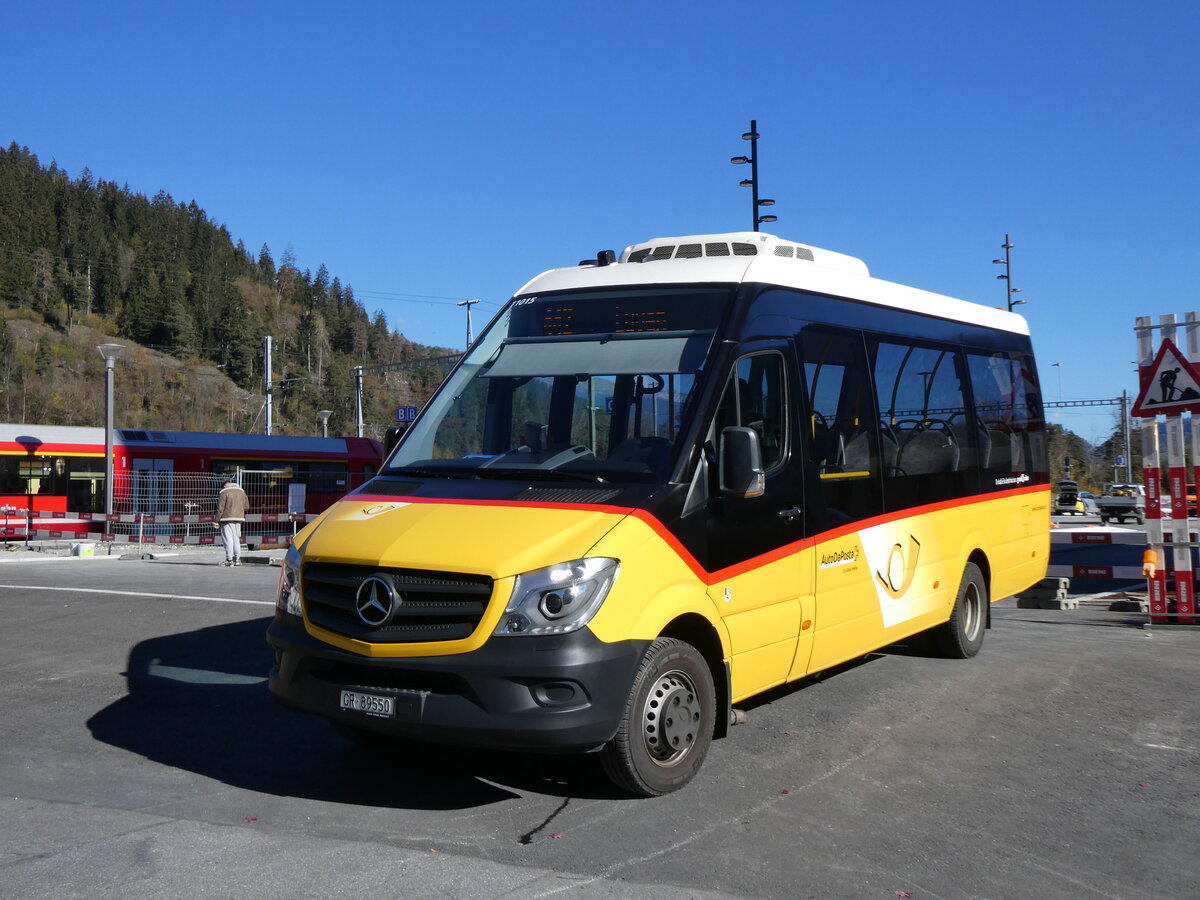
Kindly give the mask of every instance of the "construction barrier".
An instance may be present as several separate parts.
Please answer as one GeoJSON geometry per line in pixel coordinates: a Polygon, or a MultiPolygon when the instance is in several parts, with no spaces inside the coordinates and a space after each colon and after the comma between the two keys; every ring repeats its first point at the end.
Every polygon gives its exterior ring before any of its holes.
{"type": "Polygon", "coordinates": [[[1146,499],[1146,558],[1153,561],[1147,578],[1151,623],[1195,624],[1195,570],[1192,548],[1196,546],[1187,503],[1188,470],[1183,415],[1191,416],[1192,457],[1196,472],[1200,472],[1200,434],[1195,426],[1200,402],[1200,313],[1190,311],[1185,318],[1186,360],[1175,344],[1177,324],[1174,314],[1161,315],[1157,326],[1148,316],[1137,317],[1135,324],[1140,391],[1131,413],[1141,419],[1143,463],[1146,499]],[[1163,466],[1159,437],[1158,415],[1166,417],[1166,472],[1170,483],[1168,506],[1161,494],[1163,466]],[[1168,570],[1174,570],[1175,600],[1167,594],[1168,570]],[[1153,337],[1154,330],[1160,331],[1161,341],[1156,353],[1153,337]]]}
{"type": "Polygon", "coordinates": [[[1051,555],[1047,573],[1048,577],[1120,582],[1136,582],[1145,580],[1142,567],[1142,558],[1147,536],[1142,532],[1100,526],[1075,529],[1056,529],[1051,531],[1051,555]]]}
{"type": "MultiPolygon", "coordinates": [[[[103,513],[40,513],[32,518],[32,528],[28,528],[26,512],[9,507],[0,510],[4,523],[0,528],[0,538],[20,540],[83,540],[115,543],[219,545],[215,514],[114,514],[106,517],[103,513]],[[120,531],[115,530],[116,525],[127,526],[120,531]]],[[[290,545],[293,535],[305,524],[317,518],[318,514],[296,513],[248,513],[243,528],[243,542],[249,547],[277,547],[290,545]],[[285,532],[280,525],[288,526],[285,532]]]]}

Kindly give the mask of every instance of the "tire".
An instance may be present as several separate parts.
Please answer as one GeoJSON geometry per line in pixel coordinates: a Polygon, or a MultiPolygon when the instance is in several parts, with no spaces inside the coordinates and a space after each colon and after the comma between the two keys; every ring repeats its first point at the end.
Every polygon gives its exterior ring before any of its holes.
{"type": "Polygon", "coordinates": [[[673,638],[659,638],[648,647],[633,683],[625,712],[615,736],[601,751],[601,762],[606,774],[619,787],[635,795],[646,797],[663,795],[687,785],[700,768],[713,738],[716,710],[716,695],[711,671],[701,654],[691,645],[673,638]]]}
{"type": "Polygon", "coordinates": [[[986,582],[979,567],[973,563],[966,564],[949,621],[934,630],[935,643],[941,655],[948,658],[963,659],[974,657],[979,651],[982,645],[986,628],[988,605],[988,591],[986,582]]]}

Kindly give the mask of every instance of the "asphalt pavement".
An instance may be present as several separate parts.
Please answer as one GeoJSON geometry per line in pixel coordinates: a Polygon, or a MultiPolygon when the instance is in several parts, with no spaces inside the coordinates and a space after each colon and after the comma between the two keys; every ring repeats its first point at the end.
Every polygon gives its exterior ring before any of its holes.
{"type": "Polygon", "coordinates": [[[404,747],[367,750],[345,741],[319,719],[283,710],[264,687],[270,652],[263,638],[279,569],[263,562],[225,569],[214,552],[148,559],[61,559],[0,550],[0,820],[0,896],[13,898],[308,897],[359,895],[446,897],[1114,898],[1200,897],[1200,722],[1200,632],[1146,628],[1144,616],[1096,609],[1032,610],[1001,600],[980,656],[967,662],[938,659],[919,640],[892,647],[747,704],[749,721],[715,744],[697,781],[678,793],[652,800],[628,800],[609,787],[592,760],[404,747]]]}

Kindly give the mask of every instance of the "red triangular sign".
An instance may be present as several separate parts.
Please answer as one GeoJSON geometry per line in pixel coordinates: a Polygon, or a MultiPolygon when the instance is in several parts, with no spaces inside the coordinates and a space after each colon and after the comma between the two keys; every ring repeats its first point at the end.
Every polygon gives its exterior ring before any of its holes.
{"type": "Polygon", "coordinates": [[[1140,370],[1141,390],[1130,414],[1136,417],[1152,417],[1158,414],[1178,415],[1184,412],[1200,412],[1200,372],[1185,359],[1172,341],[1165,338],[1152,364],[1140,370]]]}

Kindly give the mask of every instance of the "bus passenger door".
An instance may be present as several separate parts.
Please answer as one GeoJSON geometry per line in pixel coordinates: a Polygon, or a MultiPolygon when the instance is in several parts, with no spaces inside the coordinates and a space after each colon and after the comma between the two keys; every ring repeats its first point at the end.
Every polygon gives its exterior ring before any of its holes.
{"type": "Polygon", "coordinates": [[[763,493],[757,496],[736,496],[721,492],[717,473],[713,473],[713,488],[706,522],[710,595],[726,626],[731,644],[732,693],[735,700],[785,682],[792,671],[802,619],[811,618],[812,572],[811,551],[803,552],[803,500],[789,396],[794,379],[788,377],[789,366],[783,353],[772,350],[740,358],[727,381],[721,403],[710,430],[706,448],[719,473],[722,429],[732,426],[750,427],[758,436],[762,453],[763,493]]]}
{"type": "Polygon", "coordinates": [[[800,331],[799,344],[805,379],[807,405],[804,442],[808,465],[809,516],[805,519],[808,536],[815,544],[815,635],[809,667],[810,672],[829,667],[879,645],[875,638],[882,635],[880,607],[856,523],[878,516],[883,512],[882,469],[895,465],[895,447],[881,432],[863,339],[860,332],[812,324],[800,331]]]}

